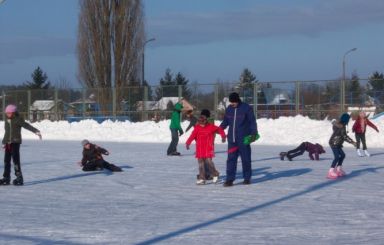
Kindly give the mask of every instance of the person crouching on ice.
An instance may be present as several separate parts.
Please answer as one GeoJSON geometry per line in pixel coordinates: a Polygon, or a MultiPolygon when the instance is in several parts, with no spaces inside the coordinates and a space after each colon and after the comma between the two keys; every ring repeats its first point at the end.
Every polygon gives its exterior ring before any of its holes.
{"type": "Polygon", "coordinates": [[[200,115],[198,122],[195,126],[193,131],[186,142],[186,147],[189,151],[190,145],[194,139],[196,142],[196,151],[195,156],[198,160],[199,172],[199,177],[196,184],[201,185],[205,184],[206,180],[205,165],[206,163],[209,171],[213,176],[213,183],[216,183],[218,181],[219,173],[216,169],[212,159],[214,156],[214,146],[213,141],[216,131],[221,135],[223,144],[226,140],[226,136],[223,129],[213,124],[208,123],[206,115],[200,115]]]}
{"type": "Polygon", "coordinates": [[[356,143],[347,135],[346,126],[350,120],[350,116],[347,112],[341,115],[341,116],[339,121],[332,121],[333,129],[333,133],[330,138],[329,143],[334,155],[334,159],[328,172],[327,177],[329,179],[335,179],[343,176],[346,174],[342,168],[342,164],[345,157],[345,154],[342,148],[343,146],[343,142],[345,141],[356,146],[356,143]]]}
{"type": "Polygon", "coordinates": [[[325,151],[322,145],[318,144],[319,143],[314,144],[310,142],[302,142],[298,147],[294,149],[287,152],[281,152],[280,155],[280,159],[283,160],[286,156],[289,161],[292,161],[293,158],[299,156],[299,155],[303,155],[305,151],[308,151],[310,159],[313,160],[319,160],[319,155],[323,153],[325,153],[325,151]]]}
{"type": "Polygon", "coordinates": [[[89,142],[88,140],[84,139],[81,143],[83,147],[83,157],[80,163],[81,166],[83,171],[93,171],[101,169],[107,169],[114,172],[121,172],[122,170],[121,168],[113,164],[111,164],[103,159],[102,155],[109,155],[109,152],[105,149],[98,146],[89,142]]]}

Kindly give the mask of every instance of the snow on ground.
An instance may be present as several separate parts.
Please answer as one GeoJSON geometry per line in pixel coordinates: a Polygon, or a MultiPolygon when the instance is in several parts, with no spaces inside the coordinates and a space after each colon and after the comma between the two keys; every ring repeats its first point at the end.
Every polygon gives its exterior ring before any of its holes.
{"type": "MultiPolygon", "coordinates": [[[[117,142],[137,142],[160,143],[166,143],[170,142],[169,120],[161,121],[157,123],[151,121],[134,123],[130,122],[118,122],[106,121],[100,124],[92,120],[86,120],[78,122],[70,123],[66,121],[52,122],[48,120],[32,124],[41,130],[44,139],[53,140],[76,140],[80,141],[85,138],[92,140],[99,140],[117,142]]],[[[278,119],[261,119],[257,120],[258,127],[261,137],[255,144],[258,145],[297,145],[304,141],[316,142],[327,146],[332,131],[332,127],[329,120],[312,120],[307,117],[299,116],[294,117],[282,117],[278,119]]],[[[370,145],[378,147],[384,147],[384,134],[379,134],[369,127],[366,134],[370,145]]],[[[371,121],[378,126],[380,131],[384,131],[384,116],[371,121]]],[[[23,130],[23,137],[26,139],[36,139],[36,136],[28,131],[23,130]]],[[[184,143],[191,132],[181,135],[180,143],[184,143]]],[[[0,135],[3,135],[4,122],[0,122],[0,135]]],[[[185,130],[189,123],[188,121],[183,121],[182,126],[185,130]]],[[[353,136],[351,129],[353,122],[351,121],[348,126],[350,132],[350,136],[353,136]]],[[[220,137],[217,137],[217,143],[220,143],[220,137]]],[[[220,125],[220,121],[216,121],[216,125],[220,125]]]]}
{"type": "MultiPolygon", "coordinates": [[[[330,133],[328,121],[314,121],[298,117],[280,120],[258,120],[262,141],[252,144],[253,173],[252,185],[242,186],[241,162],[238,167],[238,178],[233,187],[225,188],[220,184],[196,185],[197,165],[193,147],[188,152],[181,143],[178,148],[183,155],[179,157],[166,156],[169,138],[161,124],[150,123],[134,124],[125,123],[117,124],[107,123],[100,125],[85,122],[69,125],[63,122],[55,123],[42,122],[33,124],[42,130],[44,140],[40,141],[23,130],[24,142],[21,148],[21,160],[25,183],[23,187],[9,186],[0,187],[2,196],[0,203],[0,244],[190,244],[382,244],[384,219],[382,208],[384,204],[383,159],[384,151],[376,140],[381,134],[368,134],[368,145],[372,154],[370,158],[357,157],[352,147],[345,147],[347,155],[344,165],[349,176],[335,181],[324,178],[334,156],[326,146],[327,153],[321,155],[321,161],[310,161],[306,154],[291,161],[281,161],[276,155],[281,151],[289,149],[304,140],[314,141],[315,132],[309,132],[305,138],[306,130],[317,131],[321,143],[325,145],[330,133]],[[124,168],[124,173],[111,173],[107,171],[83,172],[76,163],[80,160],[82,151],[79,140],[87,138],[108,149],[111,154],[105,159],[124,168]]],[[[225,176],[226,144],[218,144],[214,160],[223,180],[225,176]]],[[[381,122],[374,122],[381,128],[381,122]]]]}

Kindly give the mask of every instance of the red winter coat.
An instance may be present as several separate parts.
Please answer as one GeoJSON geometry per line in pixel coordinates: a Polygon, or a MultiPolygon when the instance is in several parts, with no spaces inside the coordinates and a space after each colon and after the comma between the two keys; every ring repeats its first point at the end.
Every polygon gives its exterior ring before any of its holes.
{"type": "Polygon", "coordinates": [[[371,127],[377,131],[378,133],[378,129],[369,119],[365,118],[361,118],[359,117],[355,122],[352,128],[352,132],[356,133],[357,134],[361,134],[365,133],[367,125],[371,127]]]}
{"type": "Polygon", "coordinates": [[[214,138],[216,131],[220,134],[222,138],[226,137],[225,133],[223,129],[213,124],[206,124],[205,126],[199,125],[201,124],[196,124],[192,133],[189,137],[186,143],[187,147],[191,144],[193,140],[196,140],[196,158],[213,158],[214,156],[214,138]]]}

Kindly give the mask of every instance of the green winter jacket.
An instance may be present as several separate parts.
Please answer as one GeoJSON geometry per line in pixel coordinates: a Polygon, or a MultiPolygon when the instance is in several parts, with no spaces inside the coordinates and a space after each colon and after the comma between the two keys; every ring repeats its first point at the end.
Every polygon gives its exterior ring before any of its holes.
{"type": "Polygon", "coordinates": [[[171,120],[170,129],[176,129],[180,132],[183,132],[182,127],[181,129],[180,114],[183,107],[182,104],[178,103],[176,103],[174,109],[172,113],[171,120]]]}
{"type": "Polygon", "coordinates": [[[6,118],[4,125],[5,131],[4,136],[2,142],[2,144],[16,143],[22,143],[21,130],[22,127],[26,129],[35,133],[39,132],[39,130],[35,128],[26,122],[25,121],[17,112],[12,118],[6,118]]]}

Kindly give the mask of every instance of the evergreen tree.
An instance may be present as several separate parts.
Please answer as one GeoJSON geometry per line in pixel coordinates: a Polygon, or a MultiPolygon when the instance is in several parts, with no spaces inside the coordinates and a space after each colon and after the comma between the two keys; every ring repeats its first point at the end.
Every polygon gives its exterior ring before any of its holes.
{"type": "Polygon", "coordinates": [[[376,71],[369,77],[368,85],[369,83],[369,90],[368,94],[376,99],[378,99],[382,104],[384,100],[384,77],[383,73],[378,73],[380,72],[376,71]]]}
{"type": "Polygon", "coordinates": [[[50,88],[50,82],[48,81],[48,77],[46,73],[44,73],[40,67],[37,67],[31,75],[32,79],[32,83],[28,81],[24,84],[26,88],[31,89],[46,89],[50,88]]]}
{"type": "Polygon", "coordinates": [[[351,80],[346,82],[346,101],[352,103],[359,103],[360,101],[362,90],[362,88],[361,88],[358,75],[355,73],[353,73],[351,79],[351,80]]]}
{"type": "Polygon", "coordinates": [[[182,97],[188,100],[191,96],[191,92],[188,87],[188,83],[189,81],[180,73],[181,72],[177,73],[175,79],[170,69],[168,67],[165,72],[165,73],[164,77],[160,79],[160,85],[156,90],[156,100],[158,100],[162,98],[163,97],[178,97],[179,93],[178,92],[178,85],[182,85],[182,97]]]}
{"type": "Polygon", "coordinates": [[[258,82],[258,80],[256,80],[256,76],[247,68],[245,68],[241,74],[239,80],[238,87],[240,91],[240,96],[244,98],[245,102],[249,103],[253,103],[253,97],[254,89],[253,91],[254,84],[258,82]]]}

